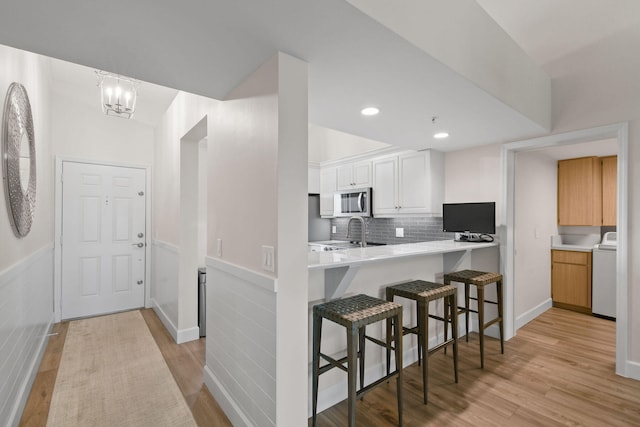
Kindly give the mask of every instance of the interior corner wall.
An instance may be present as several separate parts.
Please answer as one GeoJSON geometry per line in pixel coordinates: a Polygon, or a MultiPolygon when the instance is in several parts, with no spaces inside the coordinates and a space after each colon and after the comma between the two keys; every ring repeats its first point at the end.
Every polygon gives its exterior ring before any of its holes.
{"type": "Polygon", "coordinates": [[[17,425],[19,421],[46,344],[46,336],[53,321],[53,163],[51,145],[51,73],[48,61],[34,54],[6,47],[0,45],[0,118],[4,112],[4,100],[10,83],[15,82],[23,84],[27,91],[32,109],[36,147],[37,188],[35,214],[30,234],[22,238],[16,237],[10,224],[4,185],[1,190],[0,229],[0,312],[0,425],[17,425]]]}
{"type": "Polygon", "coordinates": [[[543,154],[534,152],[520,152],[516,154],[515,195],[527,195],[515,198],[515,250],[517,255],[515,259],[514,280],[516,287],[514,312],[517,329],[551,306],[551,282],[550,238],[557,233],[557,161],[543,154]]]}

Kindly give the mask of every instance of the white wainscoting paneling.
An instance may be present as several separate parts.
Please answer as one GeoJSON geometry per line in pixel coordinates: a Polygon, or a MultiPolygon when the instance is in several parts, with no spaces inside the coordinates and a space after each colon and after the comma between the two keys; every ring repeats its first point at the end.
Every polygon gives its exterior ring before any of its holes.
{"type": "Polygon", "coordinates": [[[0,425],[14,426],[18,424],[46,346],[47,336],[53,322],[53,246],[48,246],[32,254],[18,263],[0,272],[0,379],[0,425]]]}
{"type": "Polygon", "coordinates": [[[179,257],[180,253],[179,248],[171,244],[157,240],[152,241],[151,284],[151,293],[152,307],[157,314],[172,337],[177,343],[179,338],[178,327],[179,257]]]}
{"type": "Polygon", "coordinates": [[[277,279],[272,278],[214,258],[207,258],[207,333],[205,379],[206,384],[233,424],[237,426],[276,426],[276,301],[277,279]]]}

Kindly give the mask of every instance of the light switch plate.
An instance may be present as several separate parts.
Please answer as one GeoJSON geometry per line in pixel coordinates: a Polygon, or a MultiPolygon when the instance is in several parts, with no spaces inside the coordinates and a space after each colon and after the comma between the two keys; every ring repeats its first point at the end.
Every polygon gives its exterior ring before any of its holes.
{"type": "Polygon", "coordinates": [[[274,247],[262,245],[262,269],[273,272],[275,271],[275,254],[274,247]]]}
{"type": "Polygon", "coordinates": [[[218,238],[216,241],[216,252],[217,256],[221,257],[222,255],[222,239],[218,238]]]}
{"type": "Polygon", "coordinates": [[[333,234],[337,233],[337,226],[333,225],[335,226],[332,226],[332,232],[333,234]]]}
{"type": "Polygon", "coordinates": [[[396,237],[404,237],[404,228],[396,228],[396,237]]]}

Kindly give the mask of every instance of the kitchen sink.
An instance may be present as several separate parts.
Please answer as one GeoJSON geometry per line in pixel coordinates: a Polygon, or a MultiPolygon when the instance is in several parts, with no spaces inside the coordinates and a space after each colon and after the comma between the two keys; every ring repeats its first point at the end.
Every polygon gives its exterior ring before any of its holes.
{"type": "MultiPolygon", "coordinates": [[[[333,241],[329,243],[317,242],[313,243],[309,243],[309,249],[311,252],[332,251],[348,249],[357,248],[361,247],[359,242],[355,241],[333,241]]],[[[367,242],[367,247],[372,246],[379,246],[386,245],[385,243],[367,242]]]]}

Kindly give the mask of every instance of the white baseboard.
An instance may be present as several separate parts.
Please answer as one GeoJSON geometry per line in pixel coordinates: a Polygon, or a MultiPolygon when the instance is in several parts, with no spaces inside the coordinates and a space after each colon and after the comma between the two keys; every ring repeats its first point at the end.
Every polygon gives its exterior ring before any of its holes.
{"type": "Polygon", "coordinates": [[[171,320],[162,309],[160,305],[152,297],[152,307],[169,333],[176,342],[178,338],[178,331],[176,327],[171,320]]]}
{"type": "Polygon", "coordinates": [[[632,361],[627,360],[626,363],[626,369],[627,377],[630,378],[637,380],[640,380],[640,363],[632,361]]]}
{"type": "Polygon", "coordinates": [[[180,344],[191,341],[197,340],[200,338],[199,331],[199,327],[196,326],[191,328],[178,330],[177,335],[176,344],[180,344]]]}
{"type": "Polygon", "coordinates": [[[535,307],[529,310],[516,318],[515,325],[516,331],[548,310],[552,307],[552,299],[550,298],[535,307]]]}
{"type": "Polygon", "coordinates": [[[49,333],[51,332],[54,322],[54,316],[52,315],[48,325],[47,324],[46,332],[41,338],[38,346],[37,353],[30,364],[28,374],[24,379],[19,389],[16,401],[7,424],[16,427],[19,425],[25,407],[32,387],[46,349],[49,338],[49,333]]]}
{"type": "Polygon", "coordinates": [[[204,381],[212,395],[223,410],[233,426],[253,427],[253,425],[249,419],[231,397],[219,380],[215,376],[206,364],[204,370],[204,381]]]}
{"type": "Polygon", "coordinates": [[[199,331],[199,327],[195,327],[184,329],[178,329],[162,309],[160,305],[152,298],[152,307],[169,333],[177,344],[181,344],[187,342],[197,340],[200,338],[199,331]]]}

